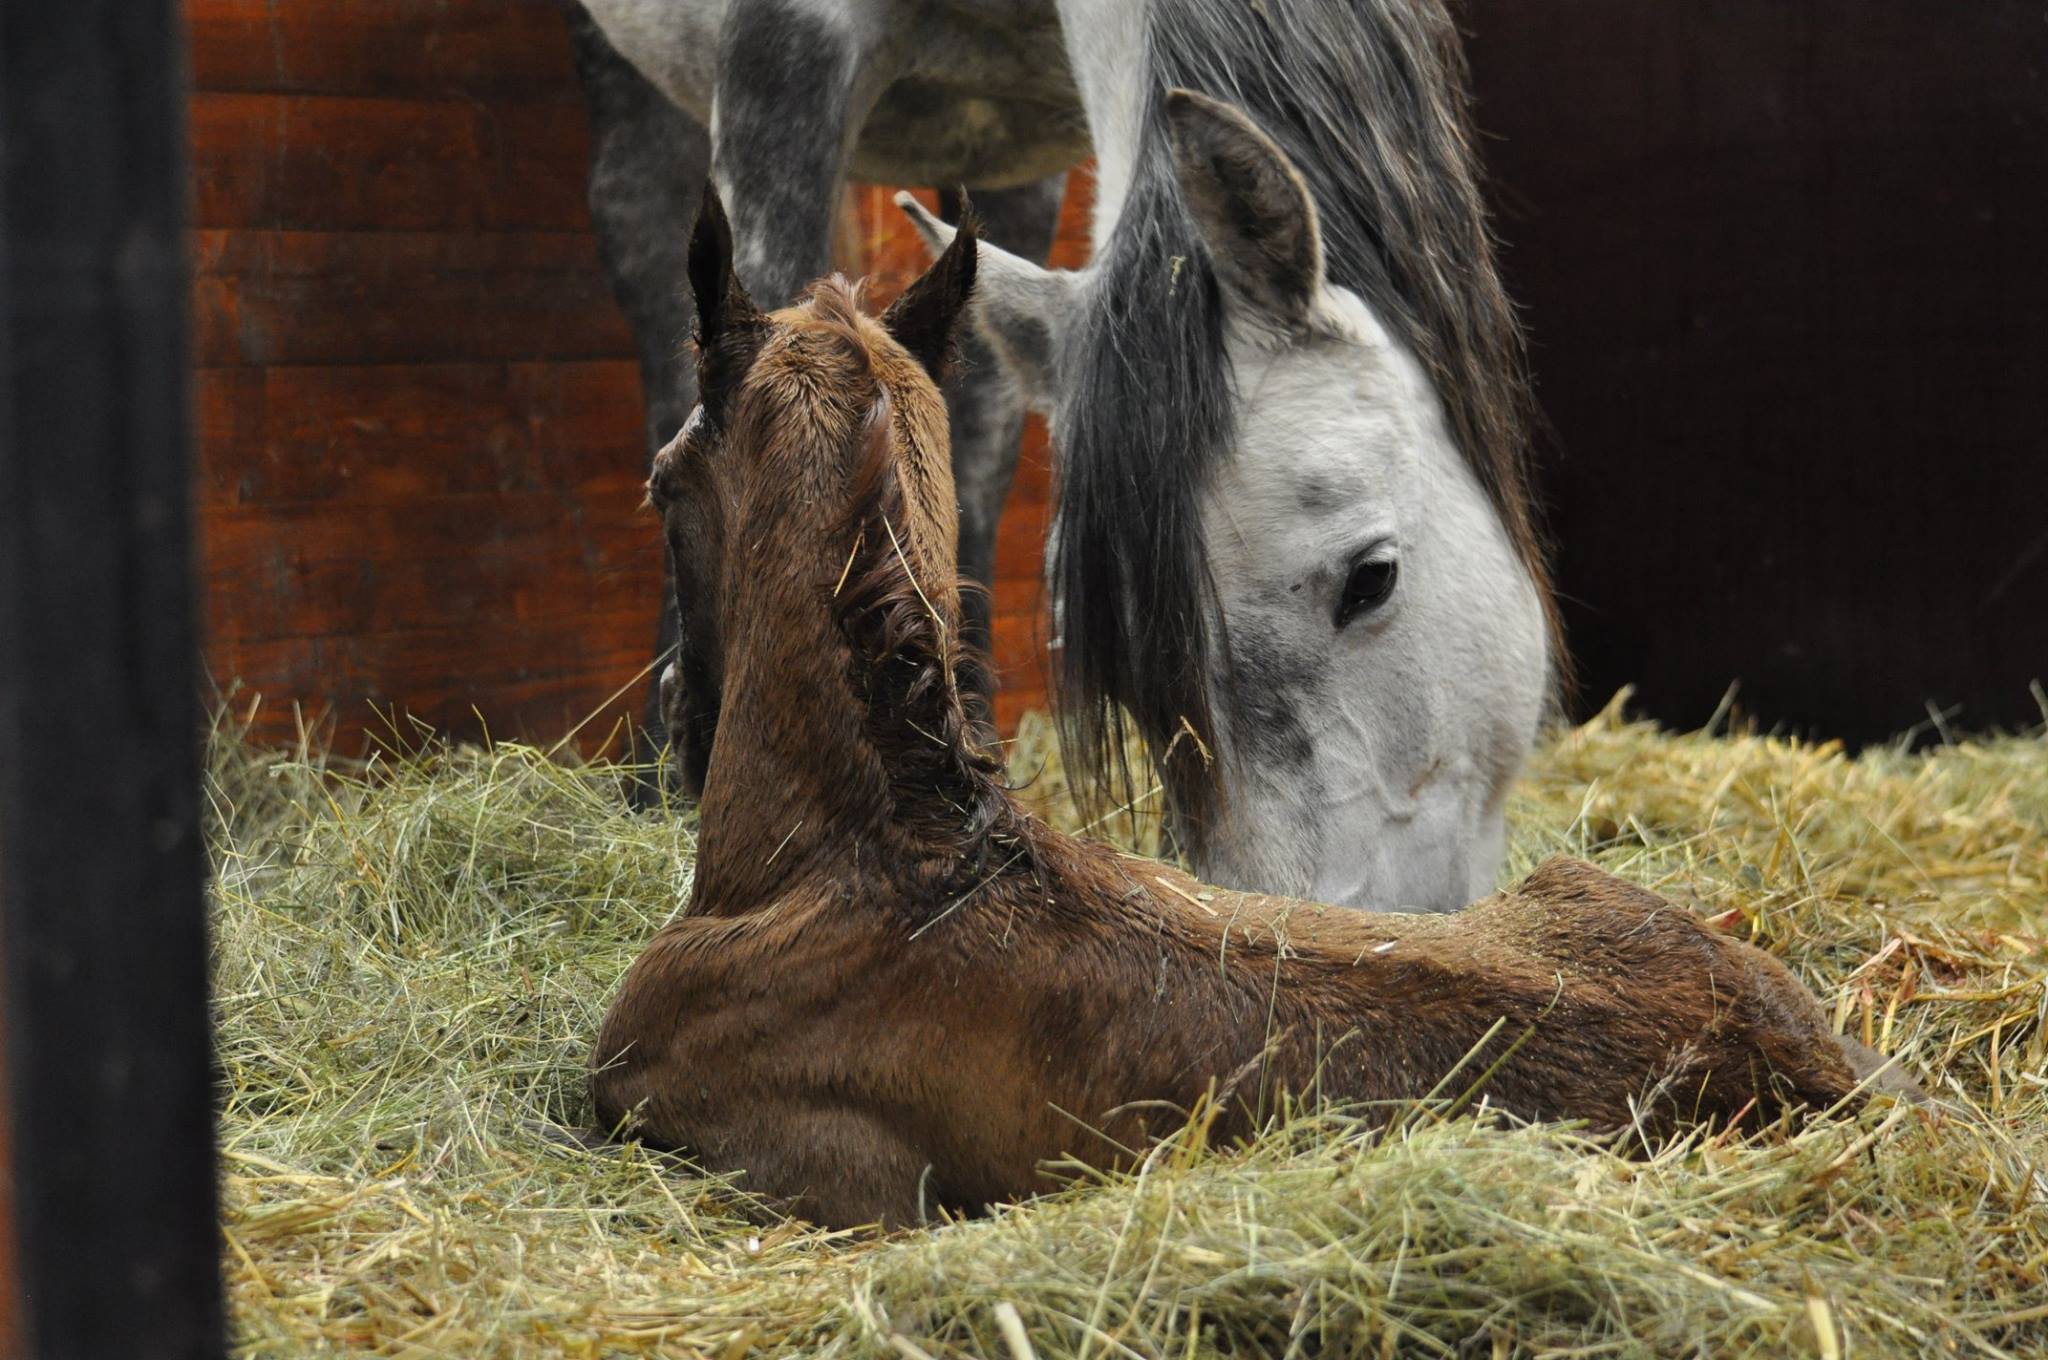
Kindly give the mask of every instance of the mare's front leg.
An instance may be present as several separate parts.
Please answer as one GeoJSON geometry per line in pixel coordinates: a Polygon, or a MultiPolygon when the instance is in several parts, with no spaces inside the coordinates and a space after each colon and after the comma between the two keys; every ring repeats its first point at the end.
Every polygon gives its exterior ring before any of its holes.
{"type": "Polygon", "coordinates": [[[712,107],[712,170],[734,232],[737,272],[754,301],[765,309],[784,306],[832,265],[832,232],[851,154],[862,125],[890,76],[878,57],[866,7],[822,5],[803,0],[753,0],[730,6],[719,35],[718,71],[712,107]]]}
{"type": "MultiPolygon", "coordinates": [[[[705,129],[652,85],[609,42],[588,13],[577,6],[569,20],[579,74],[587,102],[591,141],[588,200],[600,254],[616,299],[633,332],[640,363],[648,460],[676,435],[695,400],[694,373],[685,350],[693,319],[685,258],[686,246],[711,158],[705,129]]],[[[678,625],[667,558],[663,553],[664,584],[656,631],[656,677],[650,681],[635,759],[651,767],[670,735],[659,684],[660,662],[676,646],[678,625]]],[[[636,801],[646,800],[654,791],[651,781],[636,787],[636,801]]],[[[692,696],[671,693],[677,705],[686,708],[692,696]]]]}
{"type": "MultiPolygon", "coordinates": [[[[963,363],[945,384],[959,512],[959,564],[962,575],[988,590],[993,590],[998,524],[1015,475],[1026,412],[1025,396],[976,328],[969,327],[961,345],[963,363]]],[[[1050,251],[1056,235],[1067,177],[1062,173],[1026,186],[973,192],[972,207],[981,220],[983,238],[1026,259],[1041,263],[1050,251]]],[[[988,595],[970,592],[963,601],[962,637],[973,646],[986,652],[991,640],[991,601],[988,595]]],[[[961,206],[958,193],[947,189],[940,194],[941,217],[957,225],[961,206]]],[[[988,677],[979,677],[976,698],[985,703],[988,677]]]]}

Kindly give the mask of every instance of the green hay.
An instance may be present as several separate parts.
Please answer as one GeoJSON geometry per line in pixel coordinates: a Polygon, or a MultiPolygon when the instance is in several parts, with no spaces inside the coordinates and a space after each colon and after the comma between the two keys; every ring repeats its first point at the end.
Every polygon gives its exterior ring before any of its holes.
{"type": "MultiPolygon", "coordinates": [[[[211,781],[226,1274],[245,1355],[668,1356],[1701,1355],[2041,1354],[2048,1330],[2048,742],[2023,737],[1864,757],[1763,737],[1671,736],[1610,714],[1545,744],[1514,800],[1511,876],[1557,850],[1582,854],[1751,934],[1809,980],[1845,1027],[1904,1055],[1948,1107],[1939,1115],[1897,1108],[1746,1142],[1687,1140],[1648,1162],[1621,1160],[1567,1132],[1420,1120],[1374,1141],[1333,1115],[1304,1115],[1247,1150],[1165,1145],[1136,1177],[1094,1181],[987,1219],[880,1237],[753,1220],[733,1188],[616,1147],[587,1152],[548,1133],[584,1123],[583,1064],[606,999],[623,968],[682,898],[694,841],[689,819],[623,813],[616,768],[568,768],[524,747],[438,749],[345,771],[216,739],[211,781]]],[[[1060,779],[1035,725],[1012,766],[1060,779]]]]}

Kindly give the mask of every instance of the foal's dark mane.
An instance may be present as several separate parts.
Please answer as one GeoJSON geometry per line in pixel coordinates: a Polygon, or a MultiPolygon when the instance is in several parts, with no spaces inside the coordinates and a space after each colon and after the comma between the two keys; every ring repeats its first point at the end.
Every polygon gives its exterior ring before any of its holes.
{"type": "Polygon", "coordinates": [[[1195,849],[1222,790],[1200,746],[1213,747],[1216,702],[1204,666],[1216,617],[1200,522],[1201,494],[1218,462],[1231,454],[1234,398],[1216,277],[1181,197],[1167,140],[1163,93],[1178,85],[1234,103],[1283,148],[1306,179],[1317,207],[1329,280],[1357,292],[1424,365],[1443,404],[1453,438],[1486,492],[1543,602],[1556,659],[1557,622],[1526,466],[1530,403],[1523,336],[1499,280],[1471,139],[1465,58],[1443,0],[1150,0],[1147,32],[1152,90],[1130,190],[1102,257],[1066,366],[1073,379],[1058,433],[1062,472],[1052,583],[1064,616],[1058,672],[1069,760],[1100,777],[1119,772],[1125,711],[1157,753],[1173,749],[1162,773],[1184,848],[1195,849]]]}
{"type": "MultiPolygon", "coordinates": [[[[887,774],[897,820],[931,856],[922,862],[952,882],[932,885],[965,890],[1024,844],[1020,816],[1008,796],[997,746],[962,701],[983,661],[960,637],[959,593],[975,587],[958,577],[955,559],[923,564],[928,579],[921,581],[914,566],[912,516],[930,512],[913,506],[906,489],[900,411],[859,317],[859,289],[836,276],[814,285],[809,297],[814,325],[835,335],[876,382],[877,396],[859,428],[840,535],[845,565],[833,589],[833,616],[851,651],[849,680],[866,706],[866,730],[887,774]]],[[[937,428],[944,430],[944,409],[937,407],[937,428]]]]}

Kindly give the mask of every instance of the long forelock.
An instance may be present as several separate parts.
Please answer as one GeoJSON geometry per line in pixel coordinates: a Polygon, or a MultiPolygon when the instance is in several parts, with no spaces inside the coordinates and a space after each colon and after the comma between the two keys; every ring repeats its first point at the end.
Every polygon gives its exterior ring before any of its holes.
{"type": "Polygon", "coordinates": [[[789,314],[841,338],[850,353],[872,367],[874,346],[865,329],[866,319],[863,310],[867,280],[851,280],[842,274],[834,273],[818,280],[810,287],[789,314]]]}
{"type": "Polygon", "coordinates": [[[779,421],[801,423],[818,420],[828,409],[836,419],[830,423],[844,425],[870,404],[878,381],[875,348],[862,326],[860,311],[861,286],[837,274],[818,281],[793,305],[770,315],[773,331],[748,378],[748,386],[767,389],[764,407],[779,421]]]}
{"type": "Polygon", "coordinates": [[[1495,509],[1543,604],[1558,658],[1556,614],[1526,466],[1530,405],[1523,336],[1500,282],[1471,142],[1465,59],[1441,0],[1311,0],[1259,6],[1232,0],[1153,0],[1148,27],[1148,115],[1125,204],[1098,263],[1064,368],[1072,379],[1062,397],[1059,533],[1051,572],[1063,622],[1058,678],[1069,758],[1099,779],[1116,771],[1126,713],[1156,750],[1175,749],[1161,773],[1190,850],[1222,798],[1210,751],[1216,722],[1206,663],[1219,619],[1199,520],[1203,492],[1220,461],[1230,455],[1237,411],[1216,277],[1175,183],[1162,114],[1164,89],[1182,85],[1235,103],[1288,153],[1317,202],[1329,282],[1353,290],[1421,363],[1442,402],[1451,434],[1495,509]]]}

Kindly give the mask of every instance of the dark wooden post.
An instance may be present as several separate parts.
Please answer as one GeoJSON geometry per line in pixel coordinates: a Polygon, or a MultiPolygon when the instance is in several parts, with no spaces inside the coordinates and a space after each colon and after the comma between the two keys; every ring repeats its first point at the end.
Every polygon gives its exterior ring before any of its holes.
{"type": "Polygon", "coordinates": [[[222,1352],[203,898],[204,857],[197,824],[198,723],[189,526],[183,43],[175,0],[10,0],[0,7],[0,343],[8,379],[0,394],[0,917],[12,1194],[7,1354],[73,1360],[204,1357],[222,1352]]]}

